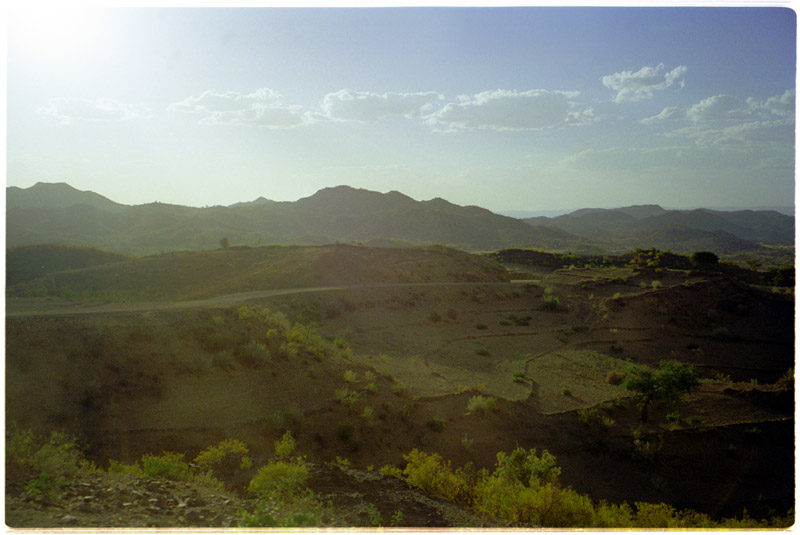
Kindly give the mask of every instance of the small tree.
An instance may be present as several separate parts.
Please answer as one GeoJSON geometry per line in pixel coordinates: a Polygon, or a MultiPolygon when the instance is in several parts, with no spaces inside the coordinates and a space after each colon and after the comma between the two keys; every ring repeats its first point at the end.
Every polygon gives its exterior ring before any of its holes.
{"type": "Polygon", "coordinates": [[[647,422],[647,410],[650,403],[655,400],[659,401],[674,402],[679,401],[686,392],[697,386],[699,382],[693,368],[676,361],[661,361],[658,370],[654,371],[650,367],[639,365],[629,365],[627,377],[621,385],[628,390],[637,393],[643,398],[642,402],[641,417],[642,422],[647,422]]]}
{"type": "Polygon", "coordinates": [[[717,266],[719,260],[718,256],[714,253],[709,251],[697,251],[691,254],[690,260],[692,264],[702,269],[705,269],[717,266]]]}

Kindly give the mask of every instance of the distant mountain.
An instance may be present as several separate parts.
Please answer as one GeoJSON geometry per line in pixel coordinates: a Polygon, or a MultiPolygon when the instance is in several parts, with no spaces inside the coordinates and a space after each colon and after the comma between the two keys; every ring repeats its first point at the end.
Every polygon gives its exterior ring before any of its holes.
{"type": "Polygon", "coordinates": [[[725,211],[703,209],[685,210],[666,210],[657,205],[641,205],[612,209],[583,209],[553,218],[539,217],[524,219],[527,223],[535,226],[561,229],[575,235],[597,240],[611,240],[621,243],[639,242],[645,239],[653,240],[646,247],[655,246],[665,248],[665,243],[675,243],[673,249],[684,251],[697,250],[696,244],[705,244],[712,250],[723,248],[742,250],[755,247],[755,243],[779,245],[793,245],[795,238],[794,217],[774,211],[763,210],[759,211],[749,210],[725,211]]]}
{"type": "Polygon", "coordinates": [[[118,212],[124,210],[127,206],[112,201],[94,192],[78,190],[65,183],[44,183],[40,182],[29,188],[25,189],[13,186],[7,188],[7,208],[37,208],[58,209],[84,205],[111,212],[118,212]]]}
{"type": "Polygon", "coordinates": [[[182,249],[192,250],[218,248],[223,237],[232,245],[300,244],[313,245],[340,242],[380,242],[396,244],[446,244],[473,251],[491,250],[512,246],[558,250],[581,247],[581,240],[560,229],[534,227],[520,220],[499,215],[475,206],[462,207],[441,199],[420,202],[398,192],[381,193],[344,186],[323,189],[313,195],[294,202],[274,202],[261,197],[252,202],[202,208],[156,203],[132,206],[118,204],[92,192],[80,192],[65,184],[38,184],[29,189],[9,188],[7,216],[7,246],[45,242],[70,243],[135,254],[182,249]]]}

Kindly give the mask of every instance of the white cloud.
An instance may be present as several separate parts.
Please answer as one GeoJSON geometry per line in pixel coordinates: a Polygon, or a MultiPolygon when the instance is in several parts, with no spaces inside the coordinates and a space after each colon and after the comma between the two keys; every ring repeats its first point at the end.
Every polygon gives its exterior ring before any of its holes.
{"type": "Polygon", "coordinates": [[[244,94],[233,91],[220,92],[211,90],[206,91],[199,96],[189,97],[180,102],[169,104],[168,111],[203,114],[200,124],[265,127],[274,129],[291,128],[306,124],[310,121],[309,115],[299,106],[286,104],[281,94],[269,88],[261,88],[251,93],[244,94]]]}
{"type": "Polygon", "coordinates": [[[50,100],[43,106],[36,110],[38,114],[49,116],[59,119],[64,124],[69,124],[73,121],[113,122],[149,117],[149,110],[143,106],[134,106],[122,103],[110,98],[103,98],[94,100],[75,98],[55,98],[50,100]]]}
{"type": "Polygon", "coordinates": [[[471,97],[467,96],[459,96],[456,102],[451,102],[427,117],[428,123],[441,126],[448,130],[477,129],[508,130],[534,130],[552,127],[567,123],[584,123],[594,121],[593,110],[587,108],[582,110],[572,99],[579,94],[575,92],[532,90],[522,92],[498,89],[477,94],[471,97]]]}
{"type": "Polygon", "coordinates": [[[666,89],[677,83],[682,87],[684,83],[682,77],[687,71],[687,66],[681,65],[665,73],[665,65],[661,63],[654,67],[646,66],[635,72],[631,71],[624,71],[604,76],[601,81],[605,86],[618,92],[613,100],[618,103],[632,101],[637,101],[652,98],[654,91],[666,89]]]}
{"type": "Polygon", "coordinates": [[[688,119],[694,123],[732,121],[744,121],[773,120],[776,116],[793,119],[795,110],[795,90],[788,90],[781,95],[775,96],[763,101],[753,98],[749,98],[744,101],[734,96],[722,94],[707,98],[687,108],[667,107],[657,115],[643,119],[639,122],[646,124],[652,124],[662,121],[688,119]]]}
{"type": "Polygon", "coordinates": [[[678,120],[686,118],[686,110],[676,107],[665,107],[658,115],[649,117],[641,120],[640,122],[644,124],[650,124],[668,120],[678,120]]]}
{"type": "Polygon", "coordinates": [[[686,116],[695,123],[710,121],[741,120],[746,120],[753,117],[753,111],[746,103],[735,97],[728,95],[721,94],[707,98],[692,106],[686,110],[686,116]]]}
{"type": "Polygon", "coordinates": [[[431,113],[436,103],[443,99],[441,95],[435,92],[399,93],[382,93],[360,92],[347,89],[325,95],[321,106],[323,115],[329,119],[347,121],[360,121],[364,122],[375,121],[390,116],[400,116],[408,118],[414,118],[431,113]]]}
{"type": "Polygon", "coordinates": [[[683,137],[694,140],[698,145],[734,145],[748,146],[781,145],[789,146],[794,144],[795,125],[794,120],[778,120],[776,121],[762,121],[750,122],[719,129],[710,129],[697,126],[682,128],[666,135],[674,137],[683,137]]]}
{"type": "Polygon", "coordinates": [[[795,89],[786,90],[782,95],[772,97],[763,102],[757,100],[752,98],[748,99],[748,104],[753,107],[763,110],[773,115],[784,117],[794,117],[795,113],[795,89]]]}

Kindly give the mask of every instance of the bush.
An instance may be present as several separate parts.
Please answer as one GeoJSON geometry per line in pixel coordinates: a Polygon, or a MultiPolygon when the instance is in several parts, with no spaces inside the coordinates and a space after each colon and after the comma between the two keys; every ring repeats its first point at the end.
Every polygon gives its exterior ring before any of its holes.
{"type": "Polygon", "coordinates": [[[718,264],[719,260],[718,256],[712,252],[708,251],[698,251],[691,254],[690,259],[693,265],[699,268],[708,268],[716,266],[718,264]]]}
{"type": "Polygon", "coordinates": [[[290,431],[286,431],[282,438],[274,442],[275,456],[280,459],[288,459],[294,451],[296,446],[296,442],[290,431]]]}
{"type": "Polygon", "coordinates": [[[408,484],[419,488],[429,493],[460,503],[469,503],[471,495],[470,489],[473,483],[466,470],[460,469],[454,472],[451,468],[449,461],[444,461],[439,454],[430,454],[414,449],[404,457],[408,465],[402,470],[408,484]]]}
{"type": "Polygon", "coordinates": [[[351,370],[346,370],[344,373],[344,380],[349,383],[354,383],[358,382],[358,373],[351,370]]]}
{"type": "Polygon", "coordinates": [[[508,454],[501,452],[497,452],[497,460],[494,475],[512,483],[517,483],[527,486],[533,486],[543,483],[556,483],[562,470],[557,466],[555,457],[547,450],[543,450],[542,455],[537,457],[535,448],[527,451],[519,447],[508,454]]]}
{"type": "Polygon", "coordinates": [[[279,460],[271,462],[258,470],[250,482],[248,488],[249,492],[260,498],[267,498],[273,496],[283,496],[294,493],[303,487],[308,478],[308,470],[304,462],[300,460],[288,461],[279,460]]]}
{"type": "Polygon", "coordinates": [[[445,422],[444,419],[438,418],[433,418],[428,420],[426,424],[429,429],[436,432],[440,432],[443,431],[445,422]]]}
{"type": "Polygon", "coordinates": [[[261,368],[270,363],[272,359],[271,354],[267,346],[256,341],[252,341],[247,344],[239,348],[236,355],[237,360],[244,366],[254,368],[261,368]]]}
{"type": "Polygon", "coordinates": [[[470,398],[466,407],[465,416],[479,412],[487,412],[495,409],[497,402],[496,398],[492,397],[486,397],[481,395],[477,395],[470,398]]]}
{"type": "Polygon", "coordinates": [[[145,476],[144,472],[137,461],[130,465],[127,465],[121,462],[111,459],[109,462],[108,474],[112,474],[131,475],[137,477],[143,477],[145,476]]]}
{"type": "Polygon", "coordinates": [[[542,299],[542,310],[556,311],[563,310],[564,306],[560,302],[558,296],[554,295],[545,295],[542,299]]]}
{"type": "Polygon", "coordinates": [[[248,468],[253,464],[247,455],[249,451],[248,447],[242,442],[236,439],[227,439],[214,446],[210,446],[198,454],[193,461],[201,470],[212,470],[221,475],[230,475],[239,469],[248,468]]]}
{"type": "Polygon", "coordinates": [[[192,475],[192,471],[188,464],[184,460],[184,454],[175,452],[164,451],[159,457],[151,454],[145,454],[142,458],[142,468],[146,477],[159,478],[180,481],[187,481],[191,479],[192,475]]]}

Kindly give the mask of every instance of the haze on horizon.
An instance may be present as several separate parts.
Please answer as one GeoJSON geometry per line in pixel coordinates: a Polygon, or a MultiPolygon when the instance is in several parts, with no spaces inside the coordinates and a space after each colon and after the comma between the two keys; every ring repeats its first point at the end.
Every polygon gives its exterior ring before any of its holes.
{"type": "Polygon", "coordinates": [[[268,8],[191,8],[85,9],[48,7],[8,10],[7,103],[7,186],[29,187],[37,182],[66,182],[77,189],[94,191],[123,204],[140,204],[155,201],[195,206],[226,205],[258,198],[291,201],[340,184],[384,192],[394,189],[419,200],[441,197],[461,205],[477,205],[499,212],[653,204],[676,208],[704,206],[786,206],[794,204],[796,16],[792,9],[775,7],[711,8],[621,8],[599,7],[456,8],[452,7],[300,9],[268,8]]]}

